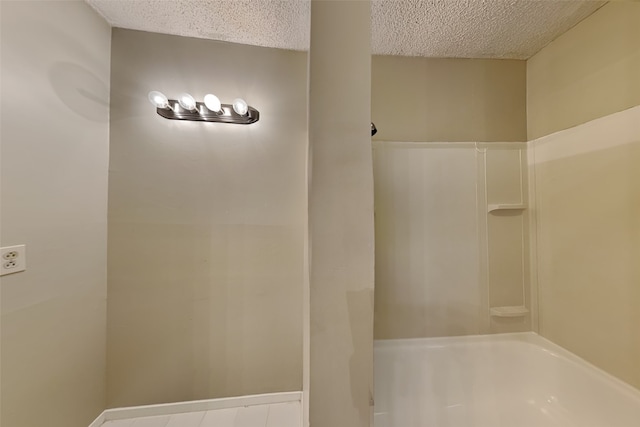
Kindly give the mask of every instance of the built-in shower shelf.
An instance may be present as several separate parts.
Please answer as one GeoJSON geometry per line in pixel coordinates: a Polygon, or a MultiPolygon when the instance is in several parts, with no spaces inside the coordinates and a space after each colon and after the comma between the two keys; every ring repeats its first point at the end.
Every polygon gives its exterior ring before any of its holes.
{"type": "Polygon", "coordinates": [[[523,204],[489,204],[488,207],[488,212],[500,211],[509,210],[525,210],[527,205],[523,204]]]}
{"type": "Polygon", "coordinates": [[[496,317],[522,317],[529,313],[529,311],[526,307],[522,306],[504,306],[500,307],[494,307],[490,309],[491,316],[496,317]]]}

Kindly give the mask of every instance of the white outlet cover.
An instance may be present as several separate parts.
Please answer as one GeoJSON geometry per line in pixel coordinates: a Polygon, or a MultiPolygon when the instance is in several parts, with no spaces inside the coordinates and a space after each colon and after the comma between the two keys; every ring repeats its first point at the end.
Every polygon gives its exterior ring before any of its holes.
{"type": "Polygon", "coordinates": [[[0,248],[0,276],[21,272],[26,270],[26,245],[17,245],[15,246],[4,247],[0,248]]]}

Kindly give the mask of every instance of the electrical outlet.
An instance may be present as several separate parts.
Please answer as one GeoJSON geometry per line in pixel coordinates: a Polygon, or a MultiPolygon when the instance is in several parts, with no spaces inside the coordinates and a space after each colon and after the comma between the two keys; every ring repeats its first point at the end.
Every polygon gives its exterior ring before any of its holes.
{"type": "Polygon", "coordinates": [[[14,246],[0,248],[0,260],[1,264],[0,269],[0,276],[8,274],[17,273],[26,270],[26,245],[18,245],[14,246]]]}

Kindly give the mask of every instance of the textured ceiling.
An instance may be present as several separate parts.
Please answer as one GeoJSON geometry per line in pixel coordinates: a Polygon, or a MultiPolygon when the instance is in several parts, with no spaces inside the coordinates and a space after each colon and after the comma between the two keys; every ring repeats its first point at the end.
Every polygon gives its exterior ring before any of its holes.
{"type": "Polygon", "coordinates": [[[412,56],[528,59],[554,39],[594,12],[604,2],[583,1],[481,0],[425,0],[421,1],[386,1],[374,2],[372,6],[372,48],[375,53],[412,56]]]}
{"type": "MultiPolygon", "coordinates": [[[[496,58],[527,59],[554,39],[592,13],[605,3],[601,1],[540,0],[372,0],[372,50],[375,54],[435,57],[496,58]]],[[[116,27],[219,40],[254,45],[307,51],[309,44],[309,23],[310,3],[306,0],[85,0],[116,27]]]]}

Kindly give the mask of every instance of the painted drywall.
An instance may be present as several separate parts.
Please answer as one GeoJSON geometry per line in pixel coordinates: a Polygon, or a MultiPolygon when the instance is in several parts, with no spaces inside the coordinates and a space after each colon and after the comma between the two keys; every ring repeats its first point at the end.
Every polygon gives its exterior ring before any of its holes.
{"type": "Polygon", "coordinates": [[[372,96],[371,115],[379,131],[373,140],[427,142],[508,141],[526,141],[526,62],[517,60],[466,59],[450,59],[380,56],[372,56],[372,96]]]}
{"type": "Polygon", "coordinates": [[[637,76],[640,72],[640,2],[610,2],[531,58],[527,63],[528,133],[531,139],[529,156],[532,196],[536,227],[533,258],[537,265],[533,275],[539,289],[539,330],[542,335],[631,384],[640,388],[640,373],[637,362],[640,358],[640,297],[639,280],[640,238],[637,219],[640,215],[637,163],[639,159],[640,124],[640,87],[637,76]]]}
{"type": "Polygon", "coordinates": [[[307,96],[307,59],[304,53],[119,29],[114,29],[112,46],[111,137],[109,193],[108,290],[108,407],[296,390],[302,389],[302,295],[306,202],[307,96]],[[160,90],[171,98],[187,91],[199,100],[212,91],[226,104],[240,96],[261,112],[260,121],[249,126],[166,120],[158,115],[146,98],[150,90],[160,90]]]}
{"type": "Polygon", "coordinates": [[[374,146],[374,177],[376,222],[375,339],[416,338],[526,331],[530,330],[530,316],[507,318],[490,317],[490,307],[519,306],[531,307],[528,273],[528,210],[507,210],[488,212],[488,204],[526,204],[526,148],[524,143],[414,143],[376,142],[374,146]]]}
{"type": "Polygon", "coordinates": [[[528,136],[530,140],[635,106],[640,104],[640,85],[637,80],[640,73],[640,2],[610,2],[595,13],[564,34],[527,61],[527,116],[528,136]]]}
{"type": "Polygon", "coordinates": [[[337,426],[370,427],[373,421],[373,326],[374,258],[373,185],[370,125],[371,86],[370,25],[370,1],[312,1],[311,10],[311,43],[309,64],[309,229],[310,283],[310,425],[315,426],[337,426]]]}
{"type": "Polygon", "coordinates": [[[105,408],[107,183],[108,153],[110,27],[84,2],[62,2],[40,1],[19,2],[3,1],[1,29],[2,80],[1,84],[2,124],[1,194],[2,200],[1,245],[27,244],[27,271],[1,277],[2,416],[0,424],[7,427],[86,426],[105,408]]]}
{"type": "Polygon", "coordinates": [[[640,161],[640,106],[592,121],[574,128],[535,140],[530,143],[530,161],[535,173],[537,232],[537,270],[539,293],[539,322],[542,335],[581,357],[636,387],[640,387],[640,288],[640,170],[637,166],[640,161]]]}

